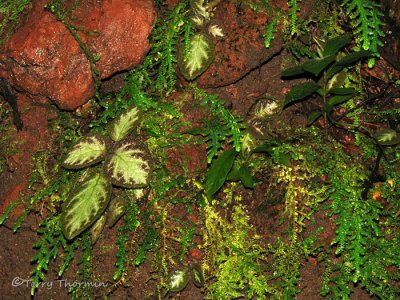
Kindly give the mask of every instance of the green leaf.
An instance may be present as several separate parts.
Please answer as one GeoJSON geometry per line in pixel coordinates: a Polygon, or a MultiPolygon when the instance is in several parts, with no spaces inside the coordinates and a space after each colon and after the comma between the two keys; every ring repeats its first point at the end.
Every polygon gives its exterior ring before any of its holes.
{"type": "Polygon", "coordinates": [[[350,66],[363,58],[369,57],[372,56],[372,52],[363,50],[364,51],[354,52],[349,54],[341,59],[335,63],[327,70],[326,74],[327,78],[330,78],[340,71],[344,68],[350,66]]]}
{"type": "Polygon", "coordinates": [[[285,99],[284,106],[286,106],[291,103],[308,97],[315,93],[318,89],[322,88],[316,83],[312,82],[306,82],[292,88],[290,92],[286,95],[285,99]]]}
{"type": "Polygon", "coordinates": [[[254,182],[253,177],[249,170],[246,166],[242,166],[239,171],[241,181],[244,186],[244,187],[249,188],[254,188],[254,182]]]}
{"type": "Polygon", "coordinates": [[[190,279],[189,272],[188,268],[184,268],[180,269],[177,269],[172,272],[169,277],[168,283],[169,287],[169,291],[174,292],[178,292],[183,290],[187,285],[190,279]]]}
{"type": "Polygon", "coordinates": [[[338,54],[339,50],[350,43],[352,39],[352,35],[350,34],[345,34],[328,40],[324,48],[323,54],[324,58],[325,56],[336,55],[338,54]]]}
{"type": "Polygon", "coordinates": [[[70,194],[63,206],[63,210],[61,214],[61,227],[64,234],[67,239],[72,239],[78,235],[93,224],[105,210],[109,202],[111,190],[111,185],[107,179],[105,178],[103,174],[99,173],[94,175],[87,179],[70,194]]]}
{"type": "Polygon", "coordinates": [[[106,152],[106,145],[105,138],[100,135],[89,135],[81,139],[70,149],[65,158],[63,162],[63,167],[70,169],[78,169],[86,167],[94,164],[104,159],[106,152]]]}
{"type": "Polygon", "coordinates": [[[109,128],[109,134],[113,141],[117,142],[127,137],[130,132],[136,127],[137,127],[141,120],[141,111],[136,107],[134,106],[129,108],[117,117],[111,124],[109,128]]]}
{"type": "Polygon", "coordinates": [[[322,58],[311,59],[306,62],[303,64],[303,68],[305,71],[310,73],[317,77],[319,76],[321,72],[331,64],[335,59],[335,55],[333,55],[322,58]]]}
{"type": "Polygon", "coordinates": [[[400,135],[395,131],[391,129],[384,129],[377,132],[372,135],[380,145],[387,146],[393,146],[400,143],[400,135]]]}
{"type": "Polygon", "coordinates": [[[205,185],[206,194],[208,198],[211,198],[222,186],[226,180],[227,176],[233,165],[235,159],[238,153],[235,149],[231,149],[222,153],[212,164],[207,174],[207,177],[205,185]]]}
{"type": "Polygon", "coordinates": [[[212,41],[203,34],[196,34],[191,38],[189,51],[185,57],[184,52],[185,51],[181,51],[178,61],[180,70],[184,76],[187,80],[192,80],[196,78],[206,70],[214,59],[214,45],[212,41]]]}
{"type": "Polygon", "coordinates": [[[334,106],[341,104],[353,98],[353,95],[351,94],[349,95],[336,95],[330,98],[326,104],[325,111],[329,114],[334,106]]]}
{"type": "Polygon", "coordinates": [[[302,66],[296,66],[287,69],[283,71],[282,70],[281,76],[284,77],[291,77],[299,75],[306,73],[305,72],[302,66]]]}
{"type": "Polygon", "coordinates": [[[110,227],[114,226],[117,221],[124,215],[127,209],[128,205],[125,193],[124,193],[120,196],[116,197],[112,199],[109,206],[107,219],[108,219],[107,223],[109,227],[110,227]]]}
{"type": "Polygon", "coordinates": [[[103,214],[94,224],[91,228],[91,242],[93,246],[97,241],[104,228],[106,221],[106,216],[103,214]]]}
{"type": "Polygon", "coordinates": [[[347,76],[346,72],[342,70],[342,71],[336,74],[331,78],[328,81],[325,88],[325,92],[328,93],[333,89],[340,88],[343,84],[347,76]]]}
{"type": "Polygon", "coordinates": [[[355,89],[351,88],[334,88],[329,91],[331,94],[338,95],[354,95],[355,93],[355,89]]]}
{"type": "Polygon", "coordinates": [[[313,124],[318,118],[322,116],[322,112],[320,111],[315,111],[311,113],[308,117],[307,122],[307,126],[309,126],[313,124]]]}
{"type": "Polygon", "coordinates": [[[193,277],[193,281],[196,287],[200,288],[204,286],[204,282],[205,282],[204,278],[203,271],[200,265],[197,264],[193,264],[192,267],[193,277]]]}
{"type": "Polygon", "coordinates": [[[140,188],[148,185],[151,169],[149,161],[150,157],[144,144],[132,139],[128,139],[115,144],[112,153],[106,157],[104,168],[105,172],[109,177],[112,183],[117,186],[128,188],[140,188]]]}

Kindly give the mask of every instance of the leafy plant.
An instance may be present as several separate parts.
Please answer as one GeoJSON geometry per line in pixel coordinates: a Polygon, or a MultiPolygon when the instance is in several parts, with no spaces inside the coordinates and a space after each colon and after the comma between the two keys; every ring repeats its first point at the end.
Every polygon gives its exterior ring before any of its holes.
{"type": "Polygon", "coordinates": [[[310,125],[320,117],[323,116],[332,123],[337,123],[331,116],[334,107],[344,103],[352,98],[355,94],[355,90],[351,88],[342,88],[346,75],[343,70],[364,58],[371,56],[371,51],[361,51],[355,52],[342,56],[338,55],[340,50],[348,44],[349,44],[352,38],[351,34],[347,34],[330,39],[324,44],[320,43],[318,50],[319,58],[310,59],[301,65],[287,69],[282,72],[282,77],[312,76],[314,81],[307,81],[293,87],[289,93],[285,97],[284,105],[285,107],[299,101],[303,101],[318,93],[323,101],[321,110],[313,112],[308,118],[308,125],[310,125]]]}
{"type": "MultiPolygon", "coordinates": [[[[117,117],[109,127],[109,137],[96,134],[90,134],[80,139],[68,152],[63,163],[64,167],[70,169],[81,169],[95,164],[104,160],[102,171],[86,172],[69,195],[67,200],[64,204],[61,216],[61,226],[64,234],[68,239],[72,239],[91,226],[100,218],[109,204],[112,185],[127,188],[143,188],[148,184],[151,168],[148,154],[143,142],[136,138],[127,138],[132,130],[136,128],[140,121],[140,111],[135,107],[131,107],[117,117]]],[[[120,213],[114,211],[120,209],[120,206],[113,205],[110,217],[115,218],[116,213],[120,218],[120,213]]]]}
{"type": "MultiPolygon", "coordinates": [[[[381,40],[385,35],[381,28],[384,24],[380,19],[383,15],[379,10],[379,4],[371,0],[343,0],[342,3],[346,7],[346,11],[353,21],[353,25],[355,29],[355,34],[360,38],[361,46],[364,50],[370,50],[375,56],[379,56],[378,47],[383,45],[381,40]]],[[[375,57],[369,59],[368,65],[372,68],[375,63],[375,57]]]]}

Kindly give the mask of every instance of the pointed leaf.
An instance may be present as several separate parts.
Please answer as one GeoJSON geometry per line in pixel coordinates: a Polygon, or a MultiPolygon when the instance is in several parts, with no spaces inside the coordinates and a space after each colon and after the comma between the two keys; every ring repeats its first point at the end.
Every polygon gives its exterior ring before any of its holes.
{"type": "Polygon", "coordinates": [[[103,214],[94,224],[91,228],[91,244],[94,245],[97,241],[104,228],[106,221],[106,216],[103,214]]]}
{"type": "Polygon", "coordinates": [[[184,54],[182,50],[178,59],[179,67],[182,73],[187,80],[193,80],[205,71],[210,65],[214,58],[214,45],[212,41],[202,34],[197,34],[192,37],[190,43],[190,49],[186,56],[184,54]]]}
{"type": "Polygon", "coordinates": [[[303,69],[317,77],[319,76],[321,72],[331,64],[335,59],[335,55],[333,55],[322,58],[311,59],[304,63],[303,65],[303,69]]]}
{"type": "Polygon", "coordinates": [[[282,70],[281,76],[284,77],[291,77],[299,75],[306,73],[305,72],[302,66],[296,66],[287,69],[283,71],[282,70]]]}
{"type": "Polygon", "coordinates": [[[138,188],[147,186],[150,176],[151,168],[149,162],[150,158],[145,145],[142,143],[129,138],[128,140],[122,141],[116,144],[113,149],[112,154],[107,157],[105,162],[104,169],[113,184],[121,187],[132,188],[138,188]]]}
{"type": "Polygon", "coordinates": [[[350,43],[352,39],[352,35],[350,34],[345,34],[340,36],[339,36],[328,40],[324,48],[323,55],[324,56],[334,55],[338,54],[339,50],[350,43]]]}
{"type": "Polygon", "coordinates": [[[292,90],[286,95],[285,99],[284,106],[286,106],[291,103],[308,97],[315,93],[318,89],[322,88],[316,83],[312,82],[306,82],[292,88],[292,90]]]}
{"type": "Polygon", "coordinates": [[[327,70],[326,74],[327,78],[330,78],[342,70],[346,67],[350,66],[363,58],[369,57],[373,55],[370,51],[366,51],[362,50],[364,51],[354,52],[349,54],[341,59],[335,63],[327,70]]]}
{"type": "Polygon", "coordinates": [[[320,111],[315,111],[311,113],[308,117],[307,122],[307,126],[309,126],[313,124],[318,118],[322,116],[322,112],[320,111]]]}
{"type": "Polygon", "coordinates": [[[373,136],[380,145],[387,146],[393,146],[400,143],[400,135],[395,131],[391,129],[383,129],[373,134],[373,136]]]}
{"type": "Polygon", "coordinates": [[[130,132],[138,126],[141,120],[141,112],[138,108],[134,106],[129,108],[117,117],[111,124],[109,128],[109,134],[113,141],[119,141],[127,137],[130,132]]]}
{"type": "Polygon", "coordinates": [[[226,178],[233,165],[235,159],[238,153],[235,149],[231,149],[224,152],[212,163],[210,168],[207,174],[207,177],[205,185],[206,195],[210,198],[220,189],[226,180],[226,178]]]}
{"type": "Polygon", "coordinates": [[[70,149],[65,158],[63,162],[63,167],[70,169],[78,169],[86,167],[94,164],[100,161],[105,158],[106,152],[106,145],[105,138],[100,135],[89,135],[81,139],[70,149]]]}
{"type": "Polygon", "coordinates": [[[111,190],[111,185],[102,174],[95,174],[87,179],[69,195],[68,199],[64,204],[61,216],[61,227],[64,234],[67,239],[72,239],[78,235],[93,224],[105,210],[109,201],[111,190]]]}
{"type": "Polygon", "coordinates": [[[125,194],[121,194],[123,195],[116,197],[112,199],[109,206],[107,219],[108,219],[107,223],[109,227],[111,227],[115,225],[115,224],[125,213],[128,205],[125,194]]]}

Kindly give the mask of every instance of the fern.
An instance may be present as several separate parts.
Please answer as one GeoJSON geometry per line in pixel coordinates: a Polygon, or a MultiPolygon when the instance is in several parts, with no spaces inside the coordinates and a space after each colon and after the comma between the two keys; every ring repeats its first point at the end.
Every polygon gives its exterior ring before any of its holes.
{"type": "Polygon", "coordinates": [[[129,235],[135,232],[138,227],[140,226],[140,222],[138,220],[138,216],[139,212],[138,208],[136,204],[132,202],[130,202],[124,219],[125,223],[118,228],[119,236],[116,242],[118,249],[116,255],[117,260],[115,264],[117,268],[113,275],[114,280],[119,279],[122,275],[125,272],[128,260],[129,247],[127,245],[128,241],[132,238],[129,235]]]}
{"type": "Polygon", "coordinates": [[[151,38],[152,49],[141,66],[138,71],[144,75],[142,79],[146,80],[146,84],[153,85],[153,81],[149,78],[154,74],[154,85],[153,87],[156,92],[167,95],[171,93],[175,86],[176,79],[175,74],[175,65],[177,61],[176,54],[177,50],[176,48],[178,43],[183,35],[187,35],[190,30],[185,24],[189,22],[185,16],[185,12],[187,4],[185,0],[179,4],[163,18],[159,18],[159,20],[155,25],[151,38]]]}
{"type": "Polygon", "coordinates": [[[42,235],[41,240],[34,244],[34,248],[39,248],[38,253],[32,258],[31,262],[36,264],[35,268],[31,271],[31,279],[32,283],[31,288],[31,295],[33,296],[38,286],[40,281],[44,281],[46,277],[45,273],[48,271],[48,267],[51,260],[56,260],[60,246],[66,245],[66,241],[61,231],[59,223],[59,217],[52,216],[42,221],[39,228],[37,232],[42,235]]]}
{"type": "Polygon", "coordinates": [[[202,135],[206,136],[205,141],[209,144],[207,147],[207,155],[208,163],[210,163],[215,156],[217,156],[218,152],[226,142],[231,142],[236,151],[239,152],[241,148],[241,130],[244,127],[240,118],[232,114],[225,106],[224,102],[219,99],[217,95],[211,95],[198,88],[192,84],[190,88],[194,91],[194,99],[200,100],[202,106],[208,108],[210,111],[210,119],[203,120],[205,129],[202,135]]]}
{"type": "MultiPolygon", "coordinates": [[[[381,28],[383,24],[380,19],[383,15],[379,10],[379,5],[371,0],[343,0],[343,4],[344,4],[346,8],[346,12],[350,15],[353,20],[353,26],[356,28],[355,33],[360,37],[361,47],[365,50],[369,50],[378,56],[378,47],[383,45],[380,39],[384,37],[385,35],[381,28]]],[[[368,63],[371,68],[374,65],[375,59],[371,58],[368,63]]]]}
{"type": "Polygon", "coordinates": [[[291,9],[291,13],[290,11],[291,17],[291,35],[293,35],[297,33],[297,21],[298,19],[297,14],[300,10],[299,5],[298,7],[298,2],[300,2],[300,0],[290,0],[289,6],[291,9]]]}

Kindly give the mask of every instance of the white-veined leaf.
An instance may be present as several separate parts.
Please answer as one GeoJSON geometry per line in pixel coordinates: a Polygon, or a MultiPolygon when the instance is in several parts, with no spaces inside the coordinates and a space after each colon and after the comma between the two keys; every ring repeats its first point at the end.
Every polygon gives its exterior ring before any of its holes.
{"type": "Polygon", "coordinates": [[[172,272],[169,277],[169,283],[168,281],[169,287],[169,291],[174,292],[178,292],[183,290],[187,285],[189,281],[189,272],[188,268],[183,268],[181,269],[177,269],[172,272]]]}
{"type": "Polygon", "coordinates": [[[397,132],[391,129],[383,129],[373,134],[373,136],[380,145],[387,146],[393,146],[399,143],[400,143],[400,137],[397,133],[397,132]]]}
{"type": "Polygon", "coordinates": [[[119,142],[126,137],[139,123],[141,119],[141,111],[136,107],[130,107],[116,118],[111,124],[109,130],[109,134],[113,141],[119,142]]]}
{"type": "Polygon", "coordinates": [[[64,234],[67,239],[72,239],[89,227],[96,221],[106,208],[110,199],[111,187],[110,183],[103,174],[99,173],[100,174],[95,174],[87,179],[78,186],[75,190],[71,192],[63,207],[63,211],[61,215],[61,227],[64,234]]]}
{"type": "Polygon", "coordinates": [[[100,236],[104,228],[106,221],[106,216],[103,214],[94,224],[91,228],[91,241],[92,245],[94,245],[100,236]]]}
{"type": "Polygon", "coordinates": [[[183,51],[181,51],[179,59],[179,66],[181,71],[185,78],[189,80],[193,80],[205,71],[214,59],[214,45],[212,41],[202,34],[197,34],[192,37],[190,43],[190,48],[185,58],[183,51]]]}
{"type": "Polygon", "coordinates": [[[138,188],[147,186],[149,180],[151,169],[149,161],[149,156],[146,148],[144,144],[131,139],[117,143],[114,147],[112,154],[107,157],[104,165],[105,171],[108,175],[112,183],[120,187],[133,188],[138,188]]]}
{"type": "Polygon", "coordinates": [[[89,135],[81,139],[70,149],[65,158],[63,162],[63,167],[70,169],[78,169],[86,167],[94,164],[100,161],[105,158],[106,152],[106,145],[105,138],[100,135],[89,135]]]}

